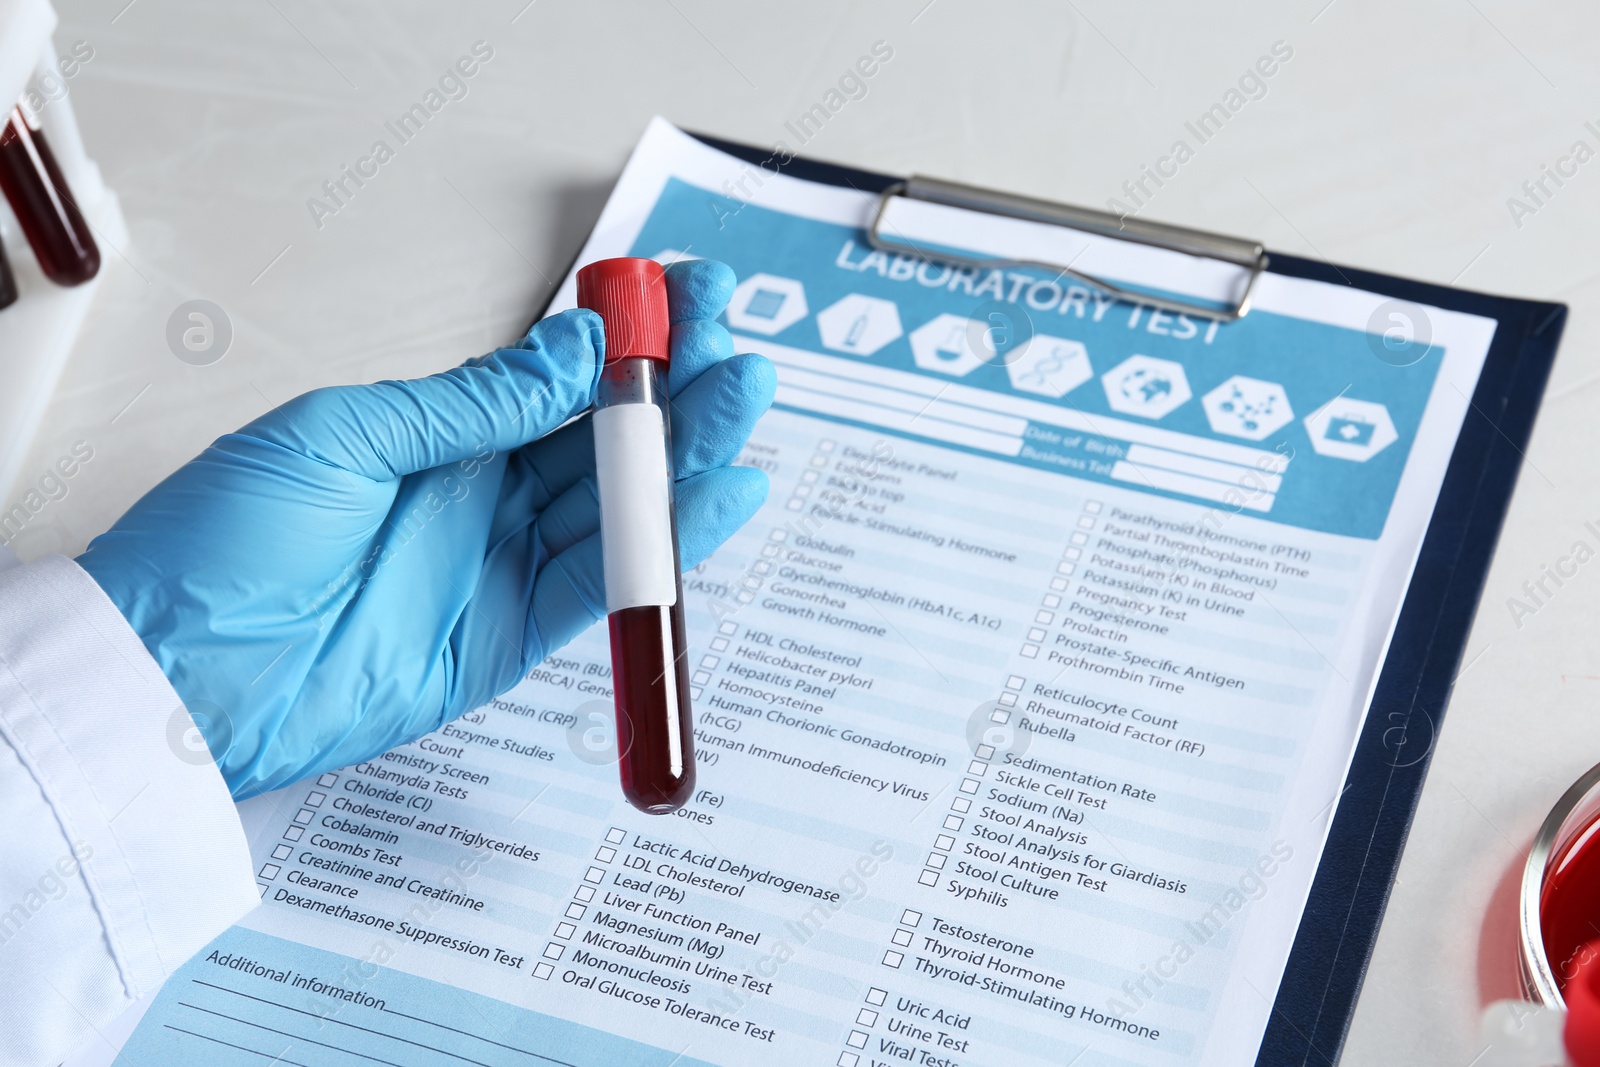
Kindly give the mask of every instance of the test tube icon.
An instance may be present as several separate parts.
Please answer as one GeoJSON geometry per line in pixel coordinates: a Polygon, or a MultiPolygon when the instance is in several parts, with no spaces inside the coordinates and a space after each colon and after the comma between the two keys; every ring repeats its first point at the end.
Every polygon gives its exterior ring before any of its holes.
{"type": "Polygon", "coordinates": [[[968,352],[967,327],[964,320],[953,324],[944,340],[935,349],[935,354],[940,358],[946,360],[956,360],[964,357],[968,352]]]}
{"type": "Polygon", "coordinates": [[[605,353],[592,416],[621,784],[628,801],[646,814],[666,814],[681,807],[692,794],[695,781],[686,633],[672,486],[670,411],[666,389],[669,354],[669,316],[663,268],[651,259],[619,258],[596,262],[578,272],[578,303],[599,313],[604,325],[605,353]]]}
{"type": "Polygon", "coordinates": [[[864,312],[853,321],[844,339],[844,346],[848,348],[854,348],[858,346],[869,324],[869,316],[864,312]]]}

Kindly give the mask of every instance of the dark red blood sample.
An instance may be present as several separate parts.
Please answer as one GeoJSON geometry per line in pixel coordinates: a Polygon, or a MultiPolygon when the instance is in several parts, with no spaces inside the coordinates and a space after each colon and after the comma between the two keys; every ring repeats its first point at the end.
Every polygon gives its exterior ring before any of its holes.
{"type": "Polygon", "coordinates": [[[0,136],[0,185],[44,274],[52,281],[63,286],[78,285],[94,277],[100,266],[100,255],[89,228],[42,132],[30,128],[18,109],[14,108],[0,136]]]}
{"type": "Polygon", "coordinates": [[[10,264],[5,252],[3,243],[0,243],[0,310],[15,302],[18,296],[18,292],[10,264]]]}
{"type": "Polygon", "coordinates": [[[687,656],[677,651],[687,649],[681,591],[673,606],[645,606],[622,609],[609,615],[621,784],[628,801],[647,814],[669,813],[687,802],[695,788],[687,656]]]}
{"type": "Polygon", "coordinates": [[[1549,863],[1540,900],[1540,922],[1547,958],[1560,988],[1564,989],[1586,958],[1586,946],[1600,938],[1600,832],[1600,819],[1576,835],[1549,863]]]}

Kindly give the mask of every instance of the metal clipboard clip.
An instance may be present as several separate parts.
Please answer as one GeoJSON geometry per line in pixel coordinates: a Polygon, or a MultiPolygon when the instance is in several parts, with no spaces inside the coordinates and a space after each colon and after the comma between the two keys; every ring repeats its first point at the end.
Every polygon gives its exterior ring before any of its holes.
{"type": "Polygon", "coordinates": [[[1055,272],[1093,286],[1127,302],[1228,322],[1236,321],[1248,313],[1255,283],[1267,267],[1268,258],[1261,243],[1142,219],[1120,218],[1116,214],[914,175],[885,189],[880,195],[866,239],[874,249],[954,264],[984,268],[1026,266],[1055,272]],[[884,237],[883,231],[887,206],[897,197],[1059,226],[1099,237],[1148,245],[1202,258],[1229,263],[1249,271],[1242,294],[1232,306],[1195,303],[1134,290],[1063,264],[1027,259],[967,256],[884,237]]]}

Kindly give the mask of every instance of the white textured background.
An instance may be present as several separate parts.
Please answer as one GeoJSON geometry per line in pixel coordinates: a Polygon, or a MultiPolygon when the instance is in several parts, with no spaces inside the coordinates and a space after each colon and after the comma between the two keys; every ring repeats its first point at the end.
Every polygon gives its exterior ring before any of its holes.
{"type": "Polygon", "coordinates": [[[1474,1057],[1478,1006],[1514,988],[1511,876],[1537,824],[1566,784],[1600,757],[1600,562],[1591,564],[1518,629],[1505,601],[1600,518],[1597,315],[1600,305],[1600,160],[1591,161],[1518,227],[1506,201],[1581,138],[1600,149],[1583,122],[1600,119],[1600,15],[1591,5],[1493,0],[1284,0],[1229,4],[928,0],[776,6],[706,0],[315,3],[307,0],[62,0],[58,49],[87,40],[96,54],[70,85],[88,146],[122,200],[133,238],[107,255],[107,281],[23,470],[24,485],[81,438],[96,458],[15,542],[22,557],[79,549],[148,487],[218,435],[308,387],[436,371],[518,334],[573,255],[645,121],[657,112],[688,128],[769,145],[879,39],[895,49],[865,98],[848,104],[803,151],[872,169],[933,174],[1101,207],[1280,39],[1295,55],[1153,200],[1146,216],[1261,238],[1283,251],[1483,290],[1568,302],[1573,314],[1470,645],[1346,1051],[1345,1062],[1467,1065],[1474,1057]],[[483,72],[335,216],[315,227],[305,203],[480,38],[495,49],[483,72]],[[199,296],[223,306],[237,334],[227,358],[207,368],[180,363],[165,345],[165,322],[177,304],[199,296]]]}

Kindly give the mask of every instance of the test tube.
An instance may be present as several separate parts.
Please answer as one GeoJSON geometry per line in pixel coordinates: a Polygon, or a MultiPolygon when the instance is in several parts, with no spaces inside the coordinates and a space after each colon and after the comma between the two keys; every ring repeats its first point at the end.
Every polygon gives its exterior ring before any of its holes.
{"type": "Polygon", "coordinates": [[[30,123],[20,106],[14,106],[0,135],[0,186],[46,277],[63,286],[78,285],[94,277],[100,266],[100,254],[89,228],[41,131],[30,123]]]}
{"type": "Polygon", "coordinates": [[[666,814],[682,806],[691,796],[695,783],[686,637],[672,481],[670,410],[665,388],[669,357],[669,319],[664,272],[659,264],[649,259],[617,258],[594,263],[578,271],[578,304],[598,312],[604,324],[604,358],[592,417],[621,785],[628,802],[648,814],[666,814]]]}
{"type": "Polygon", "coordinates": [[[14,276],[2,242],[0,242],[0,309],[6,308],[17,300],[18,294],[14,276]]]}

